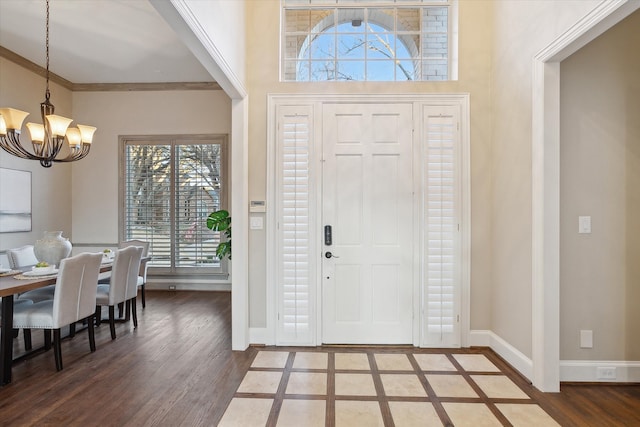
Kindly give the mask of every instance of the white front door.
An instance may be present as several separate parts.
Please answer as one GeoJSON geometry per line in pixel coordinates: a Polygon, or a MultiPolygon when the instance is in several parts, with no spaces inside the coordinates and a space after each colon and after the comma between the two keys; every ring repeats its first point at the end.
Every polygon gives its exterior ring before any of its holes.
{"type": "Polygon", "coordinates": [[[322,127],[323,161],[322,180],[322,223],[324,232],[322,249],[322,343],[407,344],[413,342],[413,240],[412,115],[412,104],[324,104],[322,127]]]}

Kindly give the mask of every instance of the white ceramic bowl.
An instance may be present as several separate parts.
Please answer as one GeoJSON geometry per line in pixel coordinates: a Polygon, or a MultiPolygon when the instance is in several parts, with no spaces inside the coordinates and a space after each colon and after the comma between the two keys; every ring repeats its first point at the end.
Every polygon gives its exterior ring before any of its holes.
{"type": "Polygon", "coordinates": [[[46,267],[32,267],[32,271],[36,274],[42,274],[53,273],[55,269],[53,265],[50,265],[46,267]]]}

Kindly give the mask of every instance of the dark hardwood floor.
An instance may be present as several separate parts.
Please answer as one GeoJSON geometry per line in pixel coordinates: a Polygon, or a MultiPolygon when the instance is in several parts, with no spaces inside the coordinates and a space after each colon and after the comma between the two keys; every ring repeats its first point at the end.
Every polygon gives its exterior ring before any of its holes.
{"type": "MultiPolygon", "coordinates": [[[[0,426],[216,426],[257,352],[254,347],[242,352],[231,352],[230,294],[225,292],[171,292],[147,291],[147,309],[138,308],[139,327],[134,331],[131,322],[116,324],[117,340],[111,341],[107,322],[96,328],[97,351],[90,354],[86,331],[81,331],[72,339],[64,339],[62,347],[64,370],[56,373],[52,351],[42,353],[14,364],[12,384],[0,388],[0,426]]],[[[528,389],[542,407],[563,426],[640,426],[640,386],[563,385],[561,394],[546,394],[528,389]]],[[[527,388],[526,381],[512,372],[514,381],[527,388]]],[[[34,346],[41,342],[42,334],[38,330],[34,334],[34,346]]],[[[16,352],[22,351],[20,338],[16,345],[16,352]]],[[[492,353],[492,360],[500,359],[492,353]]]]}

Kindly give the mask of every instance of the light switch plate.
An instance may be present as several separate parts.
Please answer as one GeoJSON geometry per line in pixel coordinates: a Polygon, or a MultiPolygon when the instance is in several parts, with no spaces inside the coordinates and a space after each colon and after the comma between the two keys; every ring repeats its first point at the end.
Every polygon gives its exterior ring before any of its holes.
{"type": "Polygon", "coordinates": [[[591,330],[580,330],[580,348],[593,348],[593,331],[591,330]]]}
{"type": "Polygon", "coordinates": [[[579,216],[578,220],[579,226],[579,231],[577,231],[581,234],[590,234],[591,232],[591,216],[579,216]]]}
{"type": "Polygon", "coordinates": [[[259,230],[263,229],[263,218],[260,216],[251,216],[250,219],[250,229],[255,230],[259,230]]]}

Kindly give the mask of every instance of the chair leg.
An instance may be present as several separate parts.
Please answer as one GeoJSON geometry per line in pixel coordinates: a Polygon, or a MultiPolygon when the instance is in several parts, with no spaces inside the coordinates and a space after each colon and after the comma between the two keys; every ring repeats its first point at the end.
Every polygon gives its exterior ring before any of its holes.
{"type": "Polygon", "coordinates": [[[87,326],[88,324],[88,331],[90,348],[91,352],[95,352],[96,350],[95,340],[94,321],[93,315],[91,315],[90,317],[89,315],[87,326]]]}
{"type": "Polygon", "coordinates": [[[95,324],[96,326],[100,326],[101,322],[101,306],[96,306],[95,315],[94,314],[95,320],[95,324]]]}
{"type": "Polygon", "coordinates": [[[127,300],[125,303],[125,322],[127,322],[130,320],[131,316],[131,309],[130,300],[127,300]]]}
{"type": "Polygon", "coordinates": [[[115,323],[115,308],[113,305],[109,306],[109,320],[111,336],[112,340],[116,340],[115,323]]]}
{"type": "Polygon", "coordinates": [[[31,330],[29,329],[23,329],[23,334],[25,345],[25,350],[32,350],[32,345],[31,330]]]}
{"type": "Polygon", "coordinates": [[[13,328],[12,333],[12,335],[14,339],[18,337],[19,335],[19,329],[15,328],[13,328]]]}
{"type": "Polygon", "coordinates": [[[69,325],[69,337],[72,338],[75,336],[76,329],[76,325],[74,321],[73,323],[69,325]]]}
{"type": "Polygon", "coordinates": [[[61,336],[60,329],[55,329],[53,332],[53,340],[54,352],[56,367],[57,371],[61,371],[63,368],[61,350],[61,336]]]}
{"type": "Polygon", "coordinates": [[[47,351],[51,349],[52,345],[51,330],[47,329],[46,329],[42,332],[44,332],[44,347],[45,351],[47,351]]]}
{"type": "Polygon", "coordinates": [[[123,315],[124,303],[119,303],[118,306],[118,317],[119,319],[122,318],[123,315]]]}
{"type": "Polygon", "coordinates": [[[137,317],[136,298],[137,297],[133,297],[130,301],[131,310],[132,312],[132,316],[133,320],[134,328],[137,328],[138,324],[137,317]]]}
{"type": "Polygon", "coordinates": [[[141,287],[141,294],[142,306],[143,310],[146,306],[145,293],[145,285],[144,283],[141,287]]]}

